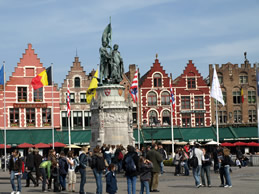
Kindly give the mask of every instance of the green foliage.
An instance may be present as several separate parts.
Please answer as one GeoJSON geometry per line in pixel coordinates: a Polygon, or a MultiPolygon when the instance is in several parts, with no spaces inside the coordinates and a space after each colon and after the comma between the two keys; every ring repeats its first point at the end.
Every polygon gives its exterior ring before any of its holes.
{"type": "Polygon", "coordinates": [[[168,160],[163,161],[165,167],[166,166],[173,166],[173,159],[171,158],[168,160]]]}

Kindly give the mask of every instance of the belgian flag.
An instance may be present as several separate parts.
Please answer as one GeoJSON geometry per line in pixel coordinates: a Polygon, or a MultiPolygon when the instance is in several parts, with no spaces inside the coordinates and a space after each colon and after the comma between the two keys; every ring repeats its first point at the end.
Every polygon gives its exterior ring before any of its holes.
{"type": "Polygon", "coordinates": [[[52,74],[51,67],[52,66],[49,67],[45,70],[43,71],[34,78],[32,79],[31,84],[34,90],[35,90],[44,86],[47,86],[52,84],[52,79],[51,72],[52,74]]]}

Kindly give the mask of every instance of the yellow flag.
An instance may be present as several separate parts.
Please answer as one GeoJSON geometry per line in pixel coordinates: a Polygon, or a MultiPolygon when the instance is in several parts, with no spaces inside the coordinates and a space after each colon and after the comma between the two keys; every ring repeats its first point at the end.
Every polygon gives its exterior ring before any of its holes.
{"type": "Polygon", "coordinates": [[[87,103],[90,104],[92,99],[95,95],[96,93],[96,89],[98,86],[98,79],[97,81],[98,75],[98,70],[96,70],[96,71],[93,78],[92,79],[87,91],[86,94],[87,103]]]}

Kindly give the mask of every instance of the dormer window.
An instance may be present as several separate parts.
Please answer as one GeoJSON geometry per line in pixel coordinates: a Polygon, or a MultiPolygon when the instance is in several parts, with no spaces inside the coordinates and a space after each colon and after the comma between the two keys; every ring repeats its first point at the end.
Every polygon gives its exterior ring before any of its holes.
{"type": "Polygon", "coordinates": [[[189,89],[196,88],[195,78],[188,78],[188,87],[189,89]]]}
{"type": "Polygon", "coordinates": [[[74,80],[75,87],[80,87],[80,78],[78,77],[77,76],[74,80]]]}
{"type": "Polygon", "coordinates": [[[161,75],[157,73],[153,76],[154,86],[155,87],[161,87],[162,85],[161,75]]]}

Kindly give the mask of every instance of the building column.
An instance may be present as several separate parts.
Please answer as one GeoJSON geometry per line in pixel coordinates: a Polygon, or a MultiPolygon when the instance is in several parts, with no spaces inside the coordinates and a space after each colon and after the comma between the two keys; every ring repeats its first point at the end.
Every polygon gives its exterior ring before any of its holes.
{"type": "Polygon", "coordinates": [[[85,116],[85,112],[86,111],[82,110],[82,118],[83,130],[85,130],[85,118],[84,120],[85,116]]]}

